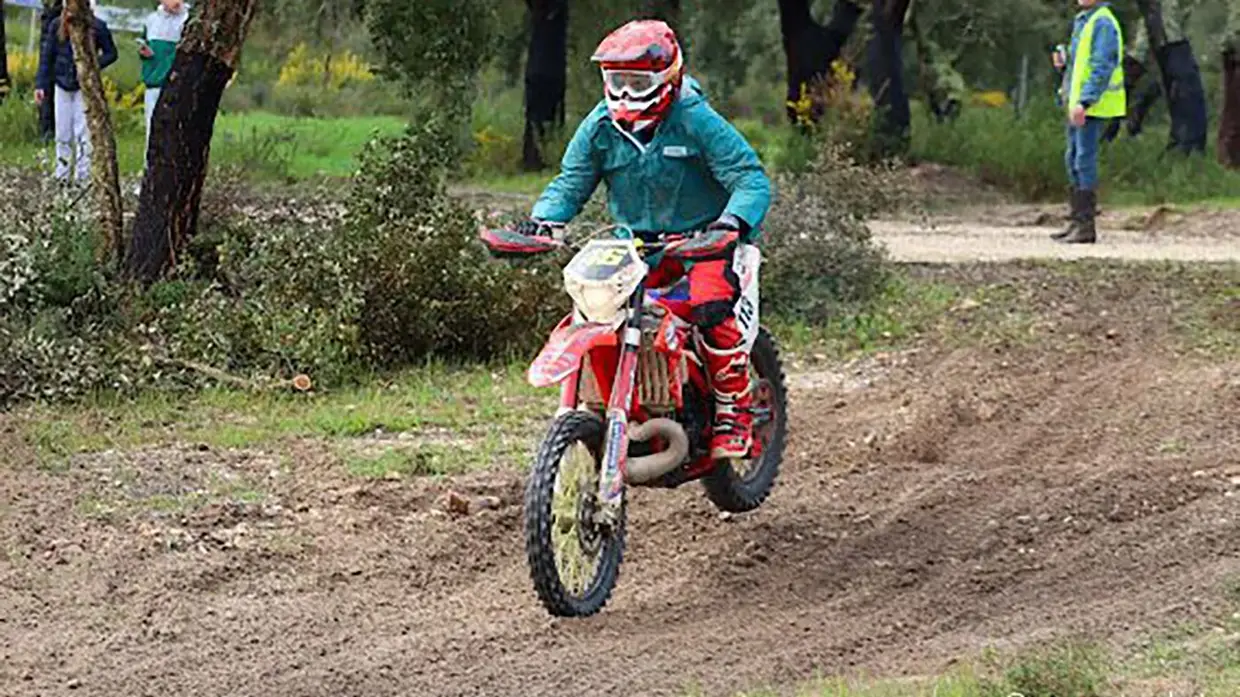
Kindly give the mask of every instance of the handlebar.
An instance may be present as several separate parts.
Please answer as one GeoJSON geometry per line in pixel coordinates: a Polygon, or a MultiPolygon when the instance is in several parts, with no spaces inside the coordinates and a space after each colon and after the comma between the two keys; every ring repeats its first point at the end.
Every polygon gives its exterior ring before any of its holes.
{"type": "Polygon", "coordinates": [[[697,230],[680,233],[661,234],[657,241],[645,241],[630,228],[622,225],[609,224],[595,229],[586,235],[558,238],[551,235],[525,235],[510,229],[482,229],[479,234],[482,240],[497,257],[523,257],[546,253],[558,249],[578,250],[585,244],[606,234],[622,229],[628,233],[620,237],[637,241],[638,252],[643,258],[662,252],[678,258],[689,260],[716,255],[738,242],[740,232],[725,229],[697,230]]]}

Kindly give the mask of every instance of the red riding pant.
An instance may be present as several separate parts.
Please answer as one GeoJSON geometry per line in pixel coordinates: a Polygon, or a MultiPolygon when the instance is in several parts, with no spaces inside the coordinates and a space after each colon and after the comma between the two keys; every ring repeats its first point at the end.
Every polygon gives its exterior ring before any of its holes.
{"type": "Polygon", "coordinates": [[[740,344],[742,336],[734,315],[734,307],[740,296],[740,281],[732,267],[733,259],[730,253],[727,258],[693,262],[686,273],[684,264],[678,260],[664,259],[650,274],[647,280],[648,288],[659,288],[676,284],[660,297],[675,315],[699,327],[711,345],[720,349],[733,348],[740,344]]]}

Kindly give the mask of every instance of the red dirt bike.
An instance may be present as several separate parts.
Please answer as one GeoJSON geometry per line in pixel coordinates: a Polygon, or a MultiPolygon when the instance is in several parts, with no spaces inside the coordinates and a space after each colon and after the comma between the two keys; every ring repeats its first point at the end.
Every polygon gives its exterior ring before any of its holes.
{"type": "Polygon", "coordinates": [[[482,230],[481,238],[496,257],[524,257],[565,249],[577,251],[563,270],[563,284],[575,307],[555,329],[528,371],[528,382],[537,387],[560,385],[561,397],[556,416],[538,451],[528,479],[524,503],[526,549],[534,587],[543,605],[553,616],[582,617],[597,613],[606,604],[617,581],[625,541],[627,485],[671,489],[700,479],[710,500],[722,511],[737,513],[754,510],[766,499],[775,481],[784,450],[786,430],[786,394],[779,352],[771,335],[758,324],[758,271],[762,257],[755,246],[740,244],[734,265],[742,290],[735,312],[751,355],[755,445],[746,460],[714,461],[708,452],[715,403],[708,376],[696,348],[699,339],[693,327],[670,312],[665,300],[687,294],[687,277],[666,288],[648,289],[644,281],[661,256],[690,261],[715,255],[738,241],[734,231],[715,231],[645,242],[621,226],[606,226],[579,247],[552,236],[527,236],[511,230],[482,230]],[[610,239],[596,239],[609,231],[610,239]]]}

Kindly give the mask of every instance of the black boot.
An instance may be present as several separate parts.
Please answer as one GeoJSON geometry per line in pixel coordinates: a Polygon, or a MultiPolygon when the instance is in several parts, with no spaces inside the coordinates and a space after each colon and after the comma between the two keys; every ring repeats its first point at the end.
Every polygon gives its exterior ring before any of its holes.
{"type": "Polygon", "coordinates": [[[1072,187],[1070,197],[1070,205],[1069,224],[1062,230],[1049,236],[1054,240],[1061,240],[1066,238],[1074,233],[1081,223],[1083,213],[1082,204],[1082,191],[1076,187],[1072,187]]]}
{"type": "Polygon", "coordinates": [[[1080,205],[1081,215],[1075,229],[1068,235],[1058,241],[1065,243],[1094,243],[1096,239],[1095,217],[1096,213],[1096,192],[1092,190],[1083,190],[1080,195],[1080,205]]]}

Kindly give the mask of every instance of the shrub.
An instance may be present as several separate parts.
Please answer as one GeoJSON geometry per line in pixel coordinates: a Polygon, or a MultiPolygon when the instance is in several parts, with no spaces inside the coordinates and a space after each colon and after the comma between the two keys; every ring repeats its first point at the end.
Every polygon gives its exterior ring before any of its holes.
{"type": "Polygon", "coordinates": [[[374,79],[369,65],[359,56],[347,50],[336,53],[315,52],[304,42],[300,42],[295,47],[281,67],[277,82],[279,86],[297,85],[314,87],[323,90],[335,91],[348,84],[369,82],[374,79]]]}
{"type": "Polygon", "coordinates": [[[430,353],[485,358],[516,348],[523,348],[547,330],[565,308],[559,298],[556,267],[543,263],[508,264],[491,261],[477,238],[478,221],[467,207],[447,195],[444,180],[445,165],[455,151],[450,137],[432,124],[398,139],[374,140],[361,155],[362,167],[353,184],[350,213],[340,244],[358,250],[364,305],[362,330],[373,359],[384,365],[398,364],[430,353]]]}
{"type": "Polygon", "coordinates": [[[984,681],[982,685],[984,695],[996,697],[1018,694],[1028,697],[1100,697],[1110,693],[1110,686],[1106,676],[1110,668],[1110,661],[1105,652],[1096,645],[1075,641],[1065,641],[1031,649],[1012,659],[1003,672],[1003,681],[984,681]]]}
{"type": "Polygon", "coordinates": [[[540,340],[567,308],[558,287],[558,267],[547,262],[514,264],[492,261],[477,238],[478,221],[473,212],[447,194],[445,179],[454,148],[451,134],[432,122],[409,130],[404,136],[373,140],[362,153],[362,166],[347,196],[348,209],[312,195],[310,207],[292,200],[251,205],[235,193],[237,182],[226,177],[213,187],[203,230],[170,278],[143,291],[125,286],[101,271],[95,262],[98,239],[83,206],[44,181],[18,185],[34,190],[0,203],[5,222],[0,237],[0,404],[29,398],[68,399],[96,389],[172,388],[214,380],[220,371],[253,383],[309,372],[319,384],[335,385],[376,368],[394,368],[435,355],[454,360],[492,358],[540,340]],[[235,202],[229,211],[221,195],[235,202]]]}
{"type": "Polygon", "coordinates": [[[826,143],[804,173],[785,175],[777,178],[778,197],[764,226],[766,264],[763,273],[764,311],[820,325],[841,314],[854,311],[881,296],[892,277],[884,249],[876,244],[864,221],[876,213],[894,207],[902,195],[902,188],[892,168],[863,167],[844,154],[845,145],[826,143]]]}
{"type": "Polygon", "coordinates": [[[488,359],[541,338],[563,309],[551,267],[536,264],[516,267],[491,261],[477,239],[477,222],[472,212],[446,194],[446,163],[452,152],[450,139],[431,124],[395,138],[374,139],[362,152],[360,170],[348,194],[347,214],[341,217],[321,208],[270,220],[231,224],[217,211],[209,234],[214,240],[197,251],[194,263],[180,267],[177,280],[155,286],[145,297],[149,349],[180,361],[200,363],[252,377],[309,373],[320,383],[337,383],[374,368],[394,368],[434,355],[452,359],[488,359]]]}
{"type": "Polygon", "coordinates": [[[0,105],[0,146],[21,145],[38,142],[39,136],[38,110],[27,93],[21,89],[15,89],[0,105]]]}
{"type": "Polygon", "coordinates": [[[57,191],[43,179],[20,180],[11,187],[23,191],[21,196],[5,196],[0,199],[0,339],[0,405],[19,399],[72,397],[90,390],[109,386],[122,387],[130,382],[133,372],[119,336],[123,326],[118,314],[119,293],[95,264],[95,251],[99,240],[79,204],[65,192],[57,191]]]}
{"type": "MultiPolygon", "coordinates": [[[[1064,196],[1068,182],[1064,162],[1065,125],[1062,111],[1049,99],[1033,100],[1023,116],[1017,117],[1011,110],[965,106],[957,120],[939,123],[928,117],[925,109],[915,109],[912,130],[912,152],[919,159],[963,167],[986,183],[998,186],[1028,200],[1058,200],[1064,196]]],[[[1125,128],[1114,142],[1102,144],[1100,155],[1100,192],[1105,200],[1149,204],[1232,196],[1240,187],[1240,174],[1224,169],[1213,156],[1213,143],[1208,145],[1206,155],[1188,156],[1166,151],[1166,124],[1150,121],[1139,138],[1129,138],[1125,128]]]]}

